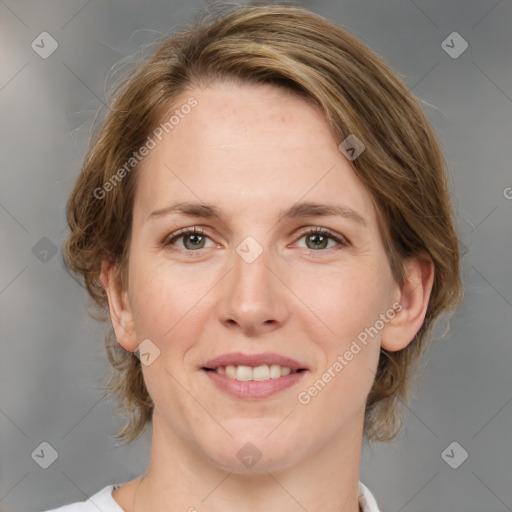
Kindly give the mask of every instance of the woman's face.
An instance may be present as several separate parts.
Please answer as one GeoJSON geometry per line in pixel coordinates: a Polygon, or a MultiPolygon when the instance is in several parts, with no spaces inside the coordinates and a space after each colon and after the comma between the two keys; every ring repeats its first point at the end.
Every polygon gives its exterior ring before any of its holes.
{"type": "Polygon", "coordinates": [[[178,442],[220,467],[245,471],[260,457],[258,468],[281,469],[360,436],[367,396],[374,380],[382,335],[386,330],[391,306],[401,295],[389,266],[370,196],[337,146],[326,121],[315,107],[283,90],[267,85],[213,85],[203,90],[195,89],[183,95],[176,108],[193,96],[198,102],[142,160],[134,205],[126,300],[125,325],[133,325],[135,334],[118,337],[125,348],[133,351],[140,342],[145,382],[155,404],[154,425],[169,441],[178,442]]]}

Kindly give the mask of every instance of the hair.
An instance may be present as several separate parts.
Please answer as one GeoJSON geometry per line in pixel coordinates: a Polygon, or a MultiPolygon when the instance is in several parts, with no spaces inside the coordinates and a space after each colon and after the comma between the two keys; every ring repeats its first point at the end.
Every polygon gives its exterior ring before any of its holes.
{"type": "Polygon", "coordinates": [[[116,414],[124,412],[127,421],[115,437],[128,443],[141,434],[152,417],[153,403],[146,389],[139,359],[117,343],[108,316],[108,300],[100,279],[102,261],[106,260],[116,265],[120,282],[126,285],[134,195],[136,188],[137,164],[130,160],[186,92],[216,82],[270,84],[292,92],[320,107],[339,144],[350,134],[364,142],[365,151],[350,163],[373,200],[390,266],[397,282],[404,283],[404,260],[413,257],[432,261],[434,270],[434,282],[424,322],[413,340],[402,350],[391,352],[381,349],[376,375],[366,403],[364,435],[367,440],[390,440],[403,427],[401,402],[409,399],[411,383],[420,364],[434,320],[459,304],[462,296],[459,244],[450,198],[446,166],[439,143],[417,99],[408,89],[400,77],[375,53],[348,32],[321,16],[291,4],[274,2],[230,6],[216,12],[202,12],[195,21],[161,42],[153,53],[118,84],[102,125],[91,144],[67,205],[67,216],[70,232],[63,246],[64,264],[87,289],[96,312],[91,315],[107,324],[105,342],[112,369],[106,389],[117,398],[116,414]],[[134,170],[125,168],[129,160],[134,170]]]}

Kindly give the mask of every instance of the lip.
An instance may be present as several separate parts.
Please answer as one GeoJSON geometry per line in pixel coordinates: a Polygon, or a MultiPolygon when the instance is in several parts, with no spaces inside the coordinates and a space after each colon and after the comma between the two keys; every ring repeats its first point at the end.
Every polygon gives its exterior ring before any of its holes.
{"type": "MultiPolygon", "coordinates": [[[[241,365],[255,367],[266,364],[277,364],[283,367],[287,367],[294,371],[301,369],[304,370],[308,370],[307,366],[300,363],[294,359],[274,353],[247,354],[241,353],[231,353],[221,355],[210,360],[205,363],[201,368],[214,369],[220,366],[234,365],[237,366],[241,365]]],[[[216,372],[207,372],[211,374],[216,372]]],[[[280,379],[273,379],[277,381],[280,379]]]]}
{"type": "Polygon", "coordinates": [[[266,381],[240,381],[218,374],[214,371],[202,369],[201,371],[215,384],[217,388],[226,393],[238,398],[246,400],[254,400],[266,398],[292,386],[300,381],[308,371],[303,371],[296,373],[292,373],[286,376],[282,376],[276,379],[270,379],[266,381]]]}

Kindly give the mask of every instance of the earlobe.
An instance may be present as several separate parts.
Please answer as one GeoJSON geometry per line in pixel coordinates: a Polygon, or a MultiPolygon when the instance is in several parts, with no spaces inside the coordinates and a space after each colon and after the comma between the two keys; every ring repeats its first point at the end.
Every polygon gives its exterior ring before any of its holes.
{"type": "Polygon", "coordinates": [[[102,263],[100,279],[107,295],[109,306],[110,316],[116,337],[120,345],[126,350],[132,352],[136,350],[137,346],[137,339],[134,326],[133,316],[127,293],[123,288],[116,265],[111,262],[104,260],[102,263]]]}
{"type": "Polygon", "coordinates": [[[381,342],[382,348],[391,352],[403,349],[412,341],[423,324],[431,294],[434,280],[434,265],[430,258],[412,258],[403,263],[406,277],[399,290],[400,296],[398,300],[401,306],[400,310],[391,321],[387,324],[382,332],[382,338],[381,342]]]}

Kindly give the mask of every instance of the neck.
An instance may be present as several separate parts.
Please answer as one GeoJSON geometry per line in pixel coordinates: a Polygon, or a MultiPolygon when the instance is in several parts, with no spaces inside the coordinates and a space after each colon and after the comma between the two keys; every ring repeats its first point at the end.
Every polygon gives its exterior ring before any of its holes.
{"type": "Polygon", "coordinates": [[[348,428],[340,433],[326,446],[316,446],[308,456],[291,465],[264,464],[263,460],[249,472],[243,473],[227,468],[222,468],[198,448],[191,448],[191,444],[165,428],[165,422],[155,413],[153,419],[153,437],[148,472],[133,491],[135,505],[134,512],[180,510],[191,512],[235,512],[241,509],[256,512],[279,510],[283,512],[295,512],[301,509],[310,512],[359,512],[358,491],[358,480],[362,439],[360,429],[348,428]]]}

